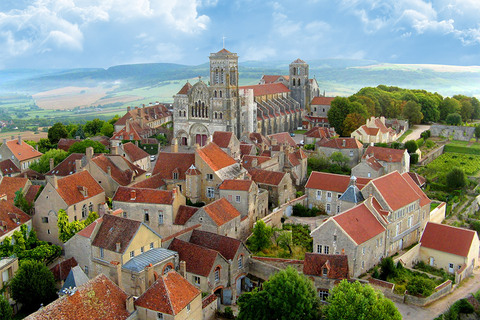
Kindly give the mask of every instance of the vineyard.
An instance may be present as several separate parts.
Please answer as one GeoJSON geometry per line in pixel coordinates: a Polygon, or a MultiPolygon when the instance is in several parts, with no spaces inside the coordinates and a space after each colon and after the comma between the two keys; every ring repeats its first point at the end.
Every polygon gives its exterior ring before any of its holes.
{"type": "Polygon", "coordinates": [[[449,152],[443,154],[432,162],[427,165],[428,171],[432,170],[438,173],[445,173],[449,172],[453,168],[460,168],[464,171],[466,175],[471,176],[476,175],[480,170],[480,155],[467,154],[453,153],[449,152]]]}

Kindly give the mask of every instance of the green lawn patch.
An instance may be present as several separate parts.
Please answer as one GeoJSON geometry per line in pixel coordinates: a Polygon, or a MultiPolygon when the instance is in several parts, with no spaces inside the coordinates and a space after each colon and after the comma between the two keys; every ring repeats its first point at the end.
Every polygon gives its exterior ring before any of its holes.
{"type": "Polygon", "coordinates": [[[398,142],[403,142],[403,141],[409,134],[413,132],[413,130],[412,129],[408,129],[398,140],[398,142]]]}

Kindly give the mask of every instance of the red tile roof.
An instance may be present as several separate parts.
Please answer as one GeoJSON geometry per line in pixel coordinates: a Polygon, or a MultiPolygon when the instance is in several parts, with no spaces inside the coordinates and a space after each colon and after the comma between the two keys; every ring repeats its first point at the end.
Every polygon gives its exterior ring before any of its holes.
{"type": "Polygon", "coordinates": [[[421,187],[426,183],[426,179],[422,176],[417,173],[413,172],[408,172],[408,174],[416,184],[420,187],[421,187]]]}
{"type": "MultiPolygon", "coordinates": [[[[379,128],[375,128],[367,127],[366,125],[362,125],[361,128],[362,129],[364,130],[367,135],[372,136],[376,136],[379,132],[379,128]]],[[[357,130],[359,130],[358,128],[357,130]]]]}
{"type": "Polygon", "coordinates": [[[155,105],[138,108],[137,107],[133,108],[125,114],[125,115],[118,119],[115,125],[125,125],[128,120],[132,119],[143,118],[147,122],[154,121],[163,118],[171,116],[171,114],[165,106],[161,104],[155,104],[155,105]]]}
{"type": "Polygon", "coordinates": [[[162,204],[171,205],[174,200],[176,191],[171,190],[146,189],[142,188],[126,187],[120,186],[115,193],[112,201],[126,202],[129,203],[141,203],[158,204],[162,204]]]}
{"type": "Polygon", "coordinates": [[[56,264],[53,268],[50,269],[54,275],[55,280],[58,281],[65,281],[68,275],[72,268],[78,265],[78,264],[74,257],[72,257],[68,259],[56,264]]]}
{"type": "Polygon", "coordinates": [[[275,138],[279,145],[280,144],[285,144],[289,145],[293,147],[296,147],[297,145],[296,143],[290,135],[290,133],[286,132],[283,132],[279,133],[273,134],[266,136],[271,140],[275,138]]]}
{"type": "Polygon", "coordinates": [[[314,127],[308,131],[304,134],[307,137],[320,139],[323,138],[328,138],[328,139],[334,136],[335,136],[335,132],[333,128],[319,127],[314,127]]]}
{"type": "Polygon", "coordinates": [[[118,252],[123,254],[136,234],[142,223],[138,221],[132,220],[125,218],[107,214],[102,217],[103,220],[97,233],[91,245],[94,246],[106,249],[110,251],[118,252]],[[116,251],[116,244],[120,242],[120,250],[116,251]]]}
{"type": "Polygon", "coordinates": [[[412,178],[412,176],[408,174],[410,173],[408,172],[402,174],[402,177],[409,183],[411,187],[417,194],[420,198],[420,206],[422,207],[431,203],[431,201],[423,191],[412,178]]]}
{"type": "Polygon", "coordinates": [[[256,167],[265,162],[271,160],[271,157],[263,156],[248,155],[244,155],[242,158],[242,166],[247,169],[256,167]],[[253,167],[253,163],[255,159],[257,161],[257,165],[253,167]]]}
{"type": "Polygon", "coordinates": [[[357,245],[361,244],[370,239],[385,231],[386,230],[364,203],[362,203],[332,218],[353,240],[357,245]]]}
{"type": "Polygon", "coordinates": [[[177,168],[179,173],[178,180],[185,180],[185,173],[193,163],[194,166],[195,162],[195,153],[177,153],[159,152],[155,166],[153,170],[153,175],[158,174],[161,178],[170,180],[174,178],[172,172],[177,168]]]}
{"type": "Polygon", "coordinates": [[[27,193],[25,194],[25,198],[28,202],[32,203],[34,202],[37,195],[41,188],[41,186],[39,185],[31,185],[28,189],[27,193]]]}
{"type": "Polygon", "coordinates": [[[471,230],[430,222],[428,222],[420,240],[421,246],[432,249],[464,257],[467,257],[471,247],[476,232],[471,230]]]}
{"type": "Polygon", "coordinates": [[[93,158],[92,160],[100,169],[106,173],[108,172],[108,167],[110,167],[111,173],[111,177],[118,183],[123,186],[129,185],[133,181],[134,177],[139,176],[145,173],[146,171],[136,166],[125,158],[119,155],[103,155],[103,154],[93,158]],[[121,165],[121,167],[118,166],[121,165]]]}
{"type": "Polygon", "coordinates": [[[74,143],[84,141],[81,139],[68,139],[62,138],[58,141],[57,146],[57,148],[68,152],[69,149],[74,143]]]}
{"type": "Polygon", "coordinates": [[[22,139],[20,144],[18,143],[18,139],[14,139],[16,140],[11,140],[6,142],[6,145],[17,159],[20,161],[22,161],[30,159],[37,158],[43,155],[42,153],[38,151],[34,148],[26,143],[25,143],[22,139]]]}
{"type": "Polygon", "coordinates": [[[311,102],[310,105],[326,105],[330,106],[333,99],[334,101],[335,97],[314,97],[311,102]]]}
{"type": "Polygon", "coordinates": [[[225,258],[228,260],[233,260],[235,257],[242,243],[240,240],[210,232],[197,230],[193,230],[189,242],[210,249],[217,251],[225,258]]]}
{"type": "MultiPolygon", "coordinates": [[[[312,171],[308,180],[305,186],[305,188],[325,190],[343,193],[347,188],[350,182],[351,176],[322,172],[312,171]]],[[[356,184],[359,189],[361,189],[372,179],[366,178],[357,178],[356,184]]]]}
{"type": "Polygon", "coordinates": [[[320,147],[332,148],[339,149],[362,149],[363,147],[362,143],[361,143],[355,138],[334,138],[336,139],[327,140],[323,140],[316,144],[320,147]]]}
{"type": "Polygon", "coordinates": [[[157,280],[135,301],[135,305],[141,307],[154,311],[172,315],[176,315],[186,308],[189,303],[190,303],[202,293],[198,288],[191,284],[179,274],[173,270],[171,270],[165,275],[163,275],[157,280]]]}
{"type": "Polygon", "coordinates": [[[369,183],[372,183],[382,196],[390,208],[395,211],[417,200],[421,199],[421,196],[417,194],[410,184],[398,173],[398,170],[375,179],[369,183]]]}
{"type": "Polygon", "coordinates": [[[15,193],[16,192],[21,189],[24,191],[29,180],[27,178],[15,177],[5,177],[1,178],[0,176],[0,196],[4,194],[7,195],[7,201],[12,204],[14,203],[15,193]]]}
{"type": "Polygon", "coordinates": [[[179,225],[183,225],[200,209],[197,207],[187,206],[185,205],[180,205],[178,209],[174,224],[179,225]]]}
{"type": "Polygon", "coordinates": [[[378,160],[388,162],[401,162],[406,151],[406,149],[396,149],[380,147],[373,146],[369,146],[366,150],[363,156],[363,158],[365,158],[372,155],[378,160]]]}
{"type": "Polygon", "coordinates": [[[214,221],[217,226],[221,226],[230,221],[240,216],[239,212],[226,198],[221,198],[207,205],[202,208],[210,217],[214,221]]]}
{"type": "Polygon", "coordinates": [[[130,142],[129,142],[122,145],[122,148],[124,152],[130,159],[133,162],[146,158],[149,158],[149,154],[134,144],[130,142]]]}
{"type": "Polygon", "coordinates": [[[66,203],[69,206],[77,203],[100,194],[104,192],[103,188],[99,185],[97,181],[91,176],[89,172],[85,170],[62,178],[57,180],[58,188],[55,189],[58,193],[66,203]],[[82,187],[86,188],[86,195],[85,197],[81,191],[82,187]]]}
{"type": "Polygon", "coordinates": [[[288,81],[289,80],[289,76],[279,75],[263,75],[262,80],[264,80],[265,84],[274,83],[282,77],[286,80],[288,81]]]}
{"type": "Polygon", "coordinates": [[[50,320],[79,319],[112,320],[126,320],[130,315],[126,308],[126,304],[127,294],[103,274],[97,275],[97,277],[78,287],[76,292],[71,295],[66,295],[58,299],[24,319],[33,320],[50,320]]]}
{"type": "Polygon", "coordinates": [[[13,161],[9,159],[7,159],[5,160],[0,162],[0,169],[1,173],[5,176],[12,174],[16,174],[21,172],[19,168],[15,165],[13,161]]]}
{"type": "Polygon", "coordinates": [[[174,238],[167,249],[178,252],[180,261],[186,261],[186,270],[187,272],[207,277],[213,269],[216,257],[220,254],[216,251],[191,243],[175,238],[174,238]]]}
{"type": "Polygon", "coordinates": [[[234,133],[230,132],[217,131],[215,132],[214,132],[212,140],[215,144],[221,148],[228,148],[230,142],[234,133]]]}
{"type": "Polygon", "coordinates": [[[103,220],[103,218],[99,218],[87,226],[82,230],[77,233],[76,235],[79,235],[90,239],[97,225],[101,224],[103,220]]]}
{"type": "Polygon", "coordinates": [[[281,182],[285,175],[285,172],[270,171],[258,169],[252,169],[248,171],[251,176],[252,176],[252,180],[259,184],[266,184],[276,186],[278,186],[281,182]]]}
{"type": "Polygon", "coordinates": [[[382,169],[383,167],[383,165],[374,157],[367,156],[365,161],[373,170],[378,171],[382,169]]]}
{"type": "Polygon", "coordinates": [[[324,268],[328,269],[327,277],[331,279],[349,279],[348,259],[347,255],[342,255],[310,253],[306,252],[305,256],[303,268],[303,274],[322,277],[324,268]]]}
{"type": "Polygon", "coordinates": [[[201,148],[196,150],[196,152],[206,163],[213,171],[217,171],[228,166],[232,165],[237,162],[214,143],[212,142],[201,148]]]}
{"type": "Polygon", "coordinates": [[[76,172],[76,160],[81,160],[84,158],[85,154],[79,153],[73,153],[68,156],[54,168],[46,173],[45,175],[49,175],[66,176],[76,172]]]}
{"type": "Polygon", "coordinates": [[[131,185],[131,187],[139,188],[158,189],[165,185],[167,185],[166,184],[159,173],[155,175],[150,176],[152,177],[146,178],[146,179],[131,185]]]}
{"type": "Polygon", "coordinates": [[[241,143],[240,146],[240,151],[242,156],[245,155],[252,155],[252,151],[253,151],[255,146],[252,144],[241,143]]]}
{"type": "Polygon", "coordinates": [[[21,225],[27,222],[31,219],[30,216],[25,213],[20,209],[14,206],[10,201],[6,200],[0,200],[0,237],[10,232],[21,225]]]}
{"type": "Polygon", "coordinates": [[[219,189],[222,190],[228,190],[245,191],[249,191],[254,181],[250,180],[225,180],[220,184],[219,189]]]}
{"type": "Polygon", "coordinates": [[[132,122],[130,122],[130,127],[128,133],[126,127],[123,128],[119,131],[115,133],[114,134],[111,138],[111,140],[133,140],[138,141],[142,140],[142,138],[133,125],[132,127],[132,122]]]}
{"type": "Polygon", "coordinates": [[[231,52],[224,48],[222,49],[221,50],[216,53],[219,54],[217,53],[227,54],[231,54],[231,52]]]}
{"type": "Polygon", "coordinates": [[[180,90],[177,94],[179,94],[186,95],[188,92],[192,87],[192,86],[187,80],[187,84],[186,82],[185,84],[180,90]]]}
{"type": "Polygon", "coordinates": [[[241,89],[253,89],[254,95],[255,97],[269,95],[271,94],[286,93],[291,91],[283,84],[281,83],[269,83],[267,84],[262,84],[247,86],[242,86],[238,88],[241,89]]]}

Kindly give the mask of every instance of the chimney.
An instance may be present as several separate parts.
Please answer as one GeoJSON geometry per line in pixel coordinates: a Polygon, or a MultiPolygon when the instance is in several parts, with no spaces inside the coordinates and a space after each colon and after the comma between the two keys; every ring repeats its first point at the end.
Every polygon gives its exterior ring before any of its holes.
{"type": "Polygon", "coordinates": [[[116,252],[120,252],[121,248],[121,243],[120,242],[116,242],[116,252]]]}
{"type": "Polygon", "coordinates": [[[118,147],[116,146],[112,146],[111,149],[111,154],[114,155],[118,155],[118,147]]]}
{"type": "Polygon", "coordinates": [[[56,175],[54,174],[52,178],[51,182],[55,189],[59,188],[58,187],[58,180],[56,175]]]}
{"type": "Polygon", "coordinates": [[[131,314],[135,311],[134,306],[134,296],[128,296],[126,300],[126,309],[129,314],[131,314]]]}
{"type": "Polygon", "coordinates": [[[180,275],[185,278],[186,278],[186,262],[182,260],[181,262],[180,260],[180,275]]]}
{"type": "Polygon", "coordinates": [[[76,159],[75,162],[75,172],[80,172],[82,170],[81,159],[76,159]]]}
{"type": "Polygon", "coordinates": [[[93,147],[87,147],[86,150],[86,157],[87,161],[91,160],[93,157],[94,151],[93,147]]]}
{"type": "Polygon", "coordinates": [[[131,107],[129,106],[127,106],[127,111],[128,113],[131,109],[131,107]]]}
{"type": "Polygon", "coordinates": [[[127,133],[130,132],[130,122],[129,124],[130,120],[129,118],[126,122],[125,132],[127,133]]]}
{"type": "Polygon", "coordinates": [[[346,254],[345,253],[345,249],[342,249],[341,252],[342,255],[346,254]]]}
{"type": "Polygon", "coordinates": [[[117,279],[117,285],[123,290],[124,290],[122,280],[122,273],[121,266],[120,262],[116,261],[111,261],[110,264],[114,266],[117,279]]]}
{"type": "Polygon", "coordinates": [[[344,139],[342,139],[342,147],[346,147],[346,140],[344,139]]]}
{"type": "Polygon", "coordinates": [[[139,141],[137,140],[135,140],[135,144],[138,148],[139,146],[139,141]]]}
{"type": "Polygon", "coordinates": [[[109,166],[107,166],[107,172],[108,176],[111,176],[111,167],[109,166]]]}
{"type": "Polygon", "coordinates": [[[135,200],[136,198],[136,190],[131,190],[131,199],[129,200],[135,200]]]}
{"type": "Polygon", "coordinates": [[[21,145],[22,144],[22,140],[20,135],[18,135],[18,144],[21,145]]]}
{"type": "Polygon", "coordinates": [[[154,269],[152,265],[153,264],[149,264],[149,265],[145,267],[146,275],[146,283],[145,287],[148,288],[153,284],[154,280],[154,269]]]}
{"type": "Polygon", "coordinates": [[[54,160],[53,158],[49,158],[49,169],[50,171],[54,169],[54,160]]]}

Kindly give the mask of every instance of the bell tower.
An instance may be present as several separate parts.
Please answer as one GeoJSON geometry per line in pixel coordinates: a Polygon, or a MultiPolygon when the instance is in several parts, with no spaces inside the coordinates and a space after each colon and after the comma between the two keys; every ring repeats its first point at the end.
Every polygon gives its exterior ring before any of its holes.
{"type": "Polygon", "coordinates": [[[310,102],[310,97],[309,90],[310,86],[309,81],[309,65],[304,61],[300,59],[297,59],[290,64],[289,69],[289,88],[291,91],[292,98],[299,102],[301,109],[305,110],[310,102]]]}

